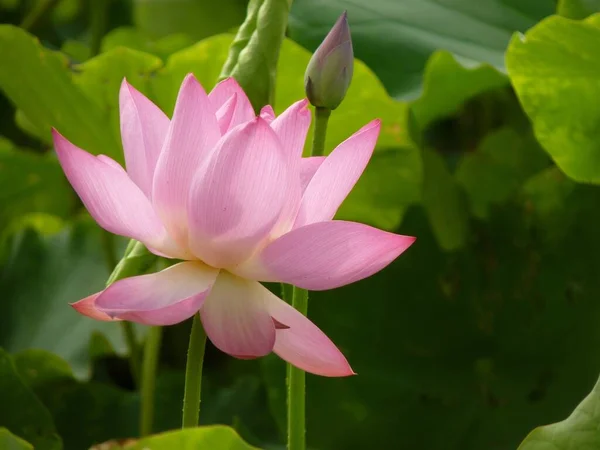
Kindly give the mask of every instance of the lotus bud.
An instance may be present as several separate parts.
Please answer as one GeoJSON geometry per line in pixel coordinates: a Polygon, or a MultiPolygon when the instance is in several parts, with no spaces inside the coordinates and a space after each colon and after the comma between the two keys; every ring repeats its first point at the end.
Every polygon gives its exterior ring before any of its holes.
{"type": "Polygon", "coordinates": [[[310,102],[315,106],[332,110],[338,107],[344,98],[351,81],[353,73],[353,50],[346,12],[344,12],[312,56],[305,74],[305,92],[310,102]]]}

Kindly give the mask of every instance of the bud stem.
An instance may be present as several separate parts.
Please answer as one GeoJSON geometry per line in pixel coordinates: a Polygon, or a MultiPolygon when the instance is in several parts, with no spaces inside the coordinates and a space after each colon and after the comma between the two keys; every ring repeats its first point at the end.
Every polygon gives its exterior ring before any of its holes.
{"type": "Polygon", "coordinates": [[[323,107],[315,107],[315,125],[313,139],[311,156],[324,156],[326,135],[328,121],[331,113],[330,109],[323,107]]]}

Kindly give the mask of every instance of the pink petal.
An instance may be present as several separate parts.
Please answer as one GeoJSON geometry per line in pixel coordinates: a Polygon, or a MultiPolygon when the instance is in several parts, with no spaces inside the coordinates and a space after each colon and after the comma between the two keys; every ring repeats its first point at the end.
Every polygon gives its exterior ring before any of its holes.
{"type": "Polygon", "coordinates": [[[245,359],[263,356],[271,352],[275,343],[275,326],[264,302],[269,291],[259,283],[241,279],[222,270],[208,298],[200,310],[202,322],[208,336],[213,344],[222,351],[239,358],[245,359]]]}
{"type": "Polygon", "coordinates": [[[279,281],[312,290],[324,290],[343,286],[370,276],[384,268],[402,253],[415,241],[414,237],[393,234],[360,223],[341,221],[329,221],[315,223],[293,230],[274,241],[264,249],[259,258],[267,272],[264,275],[263,281],[279,281]]]}
{"type": "Polygon", "coordinates": [[[153,200],[155,207],[170,233],[181,246],[185,247],[187,240],[187,213],[186,206],[192,179],[201,164],[206,161],[220,137],[219,127],[215,113],[206,93],[191,73],[184,80],[180,89],[170,127],[160,156],[156,168],[153,184],[153,200]]]}
{"type": "Polygon", "coordinates": [[[299,158],[302,156],[307,133],[310,126],[311,118],[311,114],[307,107],[308,103],[306,98],[295,103],[289,107],[270,124],[273,129],[277,134],[281,141],[285,149],[292,157],[299,158]]]}
{"type": "Polygon", "coordinates": [[[121,85],[119,101],[120,105],[120,117],[121,133],[127,170],[130,177],[145,194],[150,199],[152,192],[152,183],[155,169],[170,123],[169,119],[158,107],[132,86],[124,79],[121,85]]]}
{"type": "Polygon", "coordinates": [[[180,322],[192,316],[200,308],[211,288],[218,274],[218,270],[207,266],[199,262],[182,262],[157,273],[122,279],[109,286],[96,300],[95,305],[97,309],[113,317],[154,325],[168,325],[180,322]]]}
{"type": "Polygon", "coordinates": [[[263,119],[258,118],[229,132],[218,145],[211,160],[195,179],[190,194],[189,210],[190,226],[190,248],[198,258],[215,267],[227,267],[247,258],[256,246],[265,239],[277,221],[286,201],[289,189],[288,162],[274,132],[263,119]]]}
{"type": "Polygon", "coordinates": [[[365,168],[372,154],[380,129],[380,120],[374,120],[338,146],[326,159],[317,170],[304,192],[299,212],[294,227],[295,228],[308,224],[332,219],[340,206],[358,180],[365,168]]]}
{"type": "Polygon", "coordinates": [[[276,116],[274,111],[271,105],[266,105],[261,109],[260,113],[260,117],[262,118],[269,123],[270,123],[274,120],[276,116]]]}
{"type": "Polygon", "coordinates": [[[274,120],[270,124],[271,128],[276,132],[283,146],[285,152],[289,160],[290,177],[292,181],[287,201],[281,214],[280,220],[275,227],[273,231],[273,237],[278,237],[291,229],[298,213],[302,192],[300,184],[301,157],[307,132],[310,125],[311,116],[310,112],[307,108],[308,100],[301,100],[291,106],[274,120]]]}
{"type": "Polygon", "coordinates": [[[255,115],[253,108],[248,98],[243,90],[234,78],[227,78],[216,85],[210,93],[209,98],[215,111],[217,111],[234,95],[236,95],[237,100],[229,128],[230,129],[254,119],[255,115]]]}
{"type": "Polygon", "coordinates": [[[103,321],[110,321],[121,320],[117,318],[112,318],[108,315],[100,310],[96,309],[95,302],[97,298],[102,292],[98,292],[87,297],[70,305],[79,313],[86,316],[96,320],[103,321]]]}
{"type": "Polygon", "coordinates": [[[232,120],[237,104],[237,94],[233,94],[216,112],[216,116],[219,126],[221,134],[222,135],[226,134],[230,127],[232,120]]]}
{"type": "Polygon", "coordinates": [[[273,351],[283,359],[297,367],[314,374],[331,377],[343,377],[355,374],[344,356],[335,345],[316,325],[292,307],[269,292],[267,303],[269,311],[274,320],[288,327],[277,329],[275,343],[273,351]]]}
{"type": "Polygon", "coordinates": [[[61,165],[68,179],[91,215],[101,227],[112,233],[136,239],[156,248],[161,248],[167,238],[165,230],[146,196],[131,180],[123,169],[114,161],[108,162],[109,158],[105,156],[96,157],[76,147],[55,130],[52,130],[54,145],[61,165]]]}
{"type": "Polygon", "coordinates": [[[160,309],[149,311],[140,311],[124,313],[118,315],[121,319],[146,325],[157,326],[164,326],[173,325],[184,321],[196,314],[207,295],[208,291],[203,294],[199,294],[185,299],[175,304],[160,309]]]}
{"type": "Polygon", "coordinates": [[[309,183],[318,169],[326,158],[327,157],[321,156],[314,157],[302,158],[300,165],[300,179],[302,192],[304,192],[309,183]]]}

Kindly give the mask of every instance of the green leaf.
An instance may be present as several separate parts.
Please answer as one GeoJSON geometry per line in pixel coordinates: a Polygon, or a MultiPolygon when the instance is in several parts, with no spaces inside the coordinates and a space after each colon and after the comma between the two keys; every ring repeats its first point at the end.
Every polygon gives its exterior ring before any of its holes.
{"type": "Polygon", "coordinates": [[[49,214],[65,218],[72,212],[75,205],[75,198],[54,155],[42,155],[13,148],[0,149],[0,233],[2,233],[9,224],[18,217],[31,212],[49,214]]]}
{"type": "Polygon", "coordinates": [[[532,121],[536,137],[557,164],[569,177],[581,182],[600,183],[600,143],[597,138],[600,131],[600,112],[595,101],[600,94],[600,84],[596,75],[600,70],[600,60],[595,43],[600,39],[600,16],[596,15],[582,22],[575,21],[556,16],[544,20],[522,37],[515,35],[510,44],[506,59],[510,77],[524,109],[532,121]]]}
{"type": "Polygon", "coordinates": [[[55,235],[42,236],[31,230],[23,230],[13,238],[10,255],[0,272],[0,287],[4,299],[0,308],[0,344],[13,353],[30,348],[50,350],[68,361],[78,376],[86,376],[89,371],[89,361],[88,346],[91,333],[97,330],[105,334],[119,352],[124,352],[125,346],[118,323],[101,322],[79,315],[67,304],[102,290],[109,274],[103,256],[101,235],[102,231],[89,220],[76,222],[55,235]]]}
{"type": "Polygon", "coordinates": [[[557,167],[550,167],[529,178],[523,186],[521,198],[525,209],[531,213],[531,222],[538,225],[542,231],[542,235],[552,242],[564,237],[572,225],[573,220],[577,220],[572,213],[570,199],[577,196],[577,192],[581,187],[567,177],[557,167]]]}
{"type": "Polygon", "coordinates": [[[567,199],[574,189],[576,185],[555,167],[551,167],[529,178],[523,188],[524,195],[530,203],[530,207],[538,214],[545,216],[551,214],[561,211],[567,199]]]}
{"type": "Polygon", "coordinates": [[[168,58],[164,68],[158,72],[153,80],[153,89],[158,103],[168,115],[172,113],[180,85],[187,73],[193,73],[207,92],[216,84],[222,66],[226,58],[228,49],[232,41],[233,35],[219,35],[201,41],[190,47],[179,51],[173,54],[168,58]]]}
{"type": "Polygon", "coordinates": [[[336,215],[336,219],[345,220],[351,220],[369,224],[383,229],[394,230],[401,222],[407,207],[421,201],[421,187],[423,176],[421,155],[412,147],[407,146],[387,149],[381,148],[376,151],[358,182],[340,208],[336,215]]]}
{"type": "Polygon", "coordinates": [[[209,426],[198,428],[174,431],[146,438],[141,440],[134,445],[126,448],[133,450],[142,450],[151,448],[153,450],[169,450],[173,449],[184,450],[195,450],[200,448],[204,448],[214,450],[251,450],[257,448],[245,443],[232,428],[221,426],[209,426]]]}
{"type": "Polygon", "coordinates": [[[600,379],[589,395],[582,401],[568,418],[558,423],[537,428],[531,432],[517,450],[580,450],[587,449],[591,450],[600,448],[600,435],[597,430],[600,423],[600,379]]]}
{"type": "Polygon", "coordinates": [[[467,99],[487,91],[507,85],[508,81],[507,77],[488,64],[471,64],[465,67],[457,61],[453,55],[446,51],[436,51],[429,59],[425,68],[423,84],[423,93],[419,99],[411,103],[411,109],[420,130],[425,130],[433,121],[455,113],[467,99]]]}
{"type": "Polygon", "coordinates": [[[13,355],[14,364],[22,380],[33,390],[47,383],[53,383],[65,380],[69,380],[73,379],[73,373],[68,363],[56,355],[47,351],[38,349],[28,349],[13,355]]]}
{"type": "Polygon", "coordinates": [[[102,43],[102,53],[107,52],[119,47],[128,47],[129,49],[147,52],[155,55],[163,59],[168,58],[171,54],[188,47],[195,42],[185,34],[172,34],[156,40],[150,39],[136,28],[132,27],[120,27],[110,31],[104,37],[102,43]]]}
{"type": "Polygon", "coordinates": [[[162,0],[133,0],[133,7],[135,26],[151,37],[158,38],[177,33],[185,33],[195,40],[200,40],[207,37],[228,31],[232,28],[241,24],[244,19],[246,11],[246,0],[221,0],[217,3],[200,0],[179,0],[175,8],[171,2],[162,0]]]}
{"type": "Polygon", "coordinates": [[[528,177],[539,171],[548,165],[548,159],[533,137],[523,137],[512,129],[506,128],[489,134],[480,144],[476,151],[464,155],[459,164],[455,174],[457,181],[464,188],[468,195],[473,213],[480,218],[487,218],[489,213],[488,208],[493,204],[497,204],[507,201],[521,186],[528,177]]]}
{"type": "Polygon", "coordinates": [[[62,443],[56,432],[52,418],[49,412],[23,381],[18,374],[12,359],[6,351],[0,349],[0,395],[2,399],[2,408],[0,408],[0,426],[5,427],[13,433],[31,443],[37,450],[62,450],[62,443]]]}
{"type": "Polygon", "coordinates": [[[583,19],[594,13],[600,12],[600,0],[559,0],[557,7],[557,14],[572,19],[583,19]]]}
{"type": "MultiPolygon", "coordinates": [[[[81,89],[97,106],[103,113],[103,122],[111,124],[113,136],[120,136],[119,114],[119,91],[123,78],[127,78],[128,82],[144,93],[149,94],[150,79],[154,72],[162,67],[162,62],[158,57],[145,53],[123,47],[119,47],[89,60],[74,68],[78,72],[74,77],[74,81],[81,89]]],[[[120,145],[117,160],[123,161],[120,145]]]]}
{"type": "Polygon", "coordinates": [[[504,51],[513,31],[524,31],[546,16],[554,12],[555,2],[550,0],[447,0],[442,2],[435,0],[371,0],[366,7],[363,3],[350,0],[296,0],[293,4],[290,20],[289,36],[306,47],[315,50],[342,11],[347,10],[356,57],[372,68],[392,95],[397,98],[413,98],[419,93],[422,80],[422,72],[431,53],[440,49],[449,51],[466,63],[488,63],[499,69],[503,69],[504,51]]]}
{"type": "Polygon", "coordinates": [[[27,442],[14,435],[8,430],[5,428],[0,428],[0,448],[4,450],[33,450],[33,446],[27,442]]]}
{"type": "Polygon", "coordinates": [[[3,64],[0,73],[0,87],[6,95],[27,117],[31,123],[45,139],[47,143],[51,142],[51,128],[55,127],[75,144],[95,154],[101,153],[113,156],[119,154],[119,147],[114,136],[106,131],[106,122],[100,109],[75,86],[70,77],[67,60],[62,54],[44,49],[35,38],[19,28],[9,25],[0,25],[0,52],[3,56],[3,64]]]}
{"type": "Polygon", "coordinates": [[[422,202],[430,221],[434,233],[440,246],[447,251],[456,250],[464,246],[467,237],[468,227],[468,217],[462,194],[453,176],[449,171],[443,158],[439,153],[431,150],[423,150],[424,177],[422,202]]]}
{"type": "Polygon", "coordinates": [[[281,45],[285,37],[291,0],[250,0],[245,21],[239,29],[231,45],[228,56],[219,78],[234,77],[242,87],[250,100],[257,114],[263,106],[273,103],[277,78],[278,61],[281,45]]]}

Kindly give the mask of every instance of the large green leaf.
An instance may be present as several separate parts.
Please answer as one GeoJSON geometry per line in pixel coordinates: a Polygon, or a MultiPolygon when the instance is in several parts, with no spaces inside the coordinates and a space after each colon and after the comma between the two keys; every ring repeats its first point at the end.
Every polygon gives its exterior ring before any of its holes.
{"type": "Polygon", "coordinates": [[[466,242],[468,229],[468,215],[464,199],[456,181],[449,171],[442,155],[434,151],[428,149],[423,152],[424,168],[423,197],[422,201],[429,218],[432,228],[441,247],[449,251],[456,250],[462,247],[466,242]]]}
{"type": "Polygon", "coordinates": [[[558,0],[557,13],[565,17],[573,19],[583,19],[594,13],[600,12],[600,0],[558,0]]]}
{"type": "Polygon", "coordinates": [[[290,37],[310,49],[316,48],[343,10],[347,10],[352,33],[356,56],[374,70],[391,94],[396,97],[414,96],[420,89],[423,69],[430,54],[439,49],[448,50],[467,62],[485,62],[502,69],[504,51],[513,31],[524,31],[554,11],[554,0],[544,0],[449,0],[442,2],[431,0],[373,0],[366,4],[349,0],[295,0],[290,21],[290,37]]]}
{"type": "Polygon", "coordinates": [[[14,236],[9,256],[0,273],[0,289],[3,293],[0,318],[0,344],[12,352],[33,348],[50,350],[67,360],[78,375],[85,375],[89,370],[88,344],[92,332],[98,330],[107,335],[119,351],[124,351],[124,343],[121,338],[121,331],[117,323],[99,322],[78,314],[68,304],[102,289],[109,274],[103,255],[101,230],[90,221],[86,220],[74,223],[57,234],[44,236],[27,229],[14,236]]]}
{"type": "Polygon", "coordinates": [[[33,446],[27,442],[10,433],[10,431],[5,428],[0,428],[0,448],[4,450],[33,450],[33,446]]]}
{"type": "Polygon", "coordinates": [[[2,398],[2,408],[0,408],[0,427],[5,427],[13,433],[31,443],[35,449],[44,450],[62,450],[61,438],[57,435],[52,418],[49,412],[19,376],[11,356],[0,348],[0,398],[2,398]]]}
{"type": "Polygon", "coordinates": [[[537,428],[531,432],[517,450],[594,450],[600,448],[600,434],[598,430],[600,423],[600,379],[589,395],[582,401],[568,418],[561,422],[537,428]]]}
{"type": "MultiPolygon", "coordinates": [[[[161,60],[156,56],[123,47],[118,47],[91,59],[80,65],[75,67],[76,73],[73,80],[81,89],[103,112],[103,121],[110,124],[113,136],[120,136],[119,119],[119,88],[124,78],[139,90],[147,94],[149,93],[151,76],[163,65],[161,60]]],[[[116,159],[122,161],[121,152],[116,159]]]]}
{"type": "Polygon", "coordinates": [[[142,51],[150,53],[165,59],[173,53],[190,46],[195,42],[191,38],[184,34],[172,34],[156,40],[149,38],[138,29],[133,27],[119,27],[106,34],[102,42],[102,51],[103,53],[114,49],[118,47],[127,47],[130,49],[142,51]]]}
{"type": "Polygon", "coordinates": [[[544,237],[554,239],[564,237],[575,218],[570,214],[566,213],[569,199],[577,187],[576,183],[564,175],[559,169],[554,166],[546,169],[529,178],[522,187],[522,198],[528,211],[531,211],[533,220],[539,222],[543,231],[544,237]]]}
{"type": "Polygon", "coordinates": [[[515,35],[509,47],[506,59],[510,77],[524,109],[532,120],[536,137],[561,169],[569,176],[578,181],[600,183],[600,112],[595,101],[600,94],[600,83],[596,75],[600,70],[600,61],[595,43],[600,39],[599,15],[580,22],[557,16],[546,19],[532,29],[523,37],[515,35]]]}
{"type": "Polygon", "coordinates": [[[443,117],[456,113],[463,103],[470,98],[483,92],[504,86],[508,84],[508,78],[489,65],[485,64],[476,64],[465,66],[461,65],[452,54],[446,51],[435,51],[428,60],[425,70],[423,84],[423,92],[420,98],[411,103],[411,109],[418,127],[423,130],[434,121],[443,117]]]}
{"type": "Polygon", "coordinates": [[[464,188],[468,195],[473,213],[480,218],[488,217],[490,205],[507,201],[514,195],[524,182],[528,178],[548,165],[548,158],[532,136],[523,136],[509,128],[504,128],[488,135],[480,144],[476,151],[464,155],[459,164],[455,175],[458,182],[464,188]]]}
{"type": "Polygon", "coordinates": [[[134,0],[133,4],[134,20],[137,27],[149,35],[156,38],[176,33],[185,33],[197,41],[210,36],[228,31],[233,27],[241,24],[245,17],[247,0],[221,0],[217,2],[209,2],[201,0],[178,0],[177,5],[167,0],[134,0]]]}
{"type": "Polygon", "coordinates": [[[215,450],[249,450],[256,449],[243,441],[232,428],[222,426],[211,426],[191,429],[174,431],[146,438],[141,440],[133,446],[127,448],[133,450],[142,450],[150,448],[154,450],[169,450],[173,449],[184,450],[208,449],[215,450]]]}
{"type": "Polygon", "coordinates": [[[0,234],[7,225],[16,218],[27,213],[46,213],[61,217],[67,217],[73,210],[75,203],[75,198],[69,186],[55,157],[51,155],[41,155],[13,148],[9,145],[4,145],[0,150],[0,234]]]}
{"type": "Polygon", "coordinates": [[[35,38],[19,28],[8,25],[0,25],[0,52],[3,57],[3,63],[0,69],[0,88],[7,96],[27,117],[39,135],[43,136],[47,142],[51,142],[50,127],[55,127],[77,145],[96,154],[101,153],[113,156],[119,154],[119,146],[113,134],[106,132],[106,122],[99,107],[80,91],[71,80],[67,60],[62,54],[44,49],[35,38]]]}

